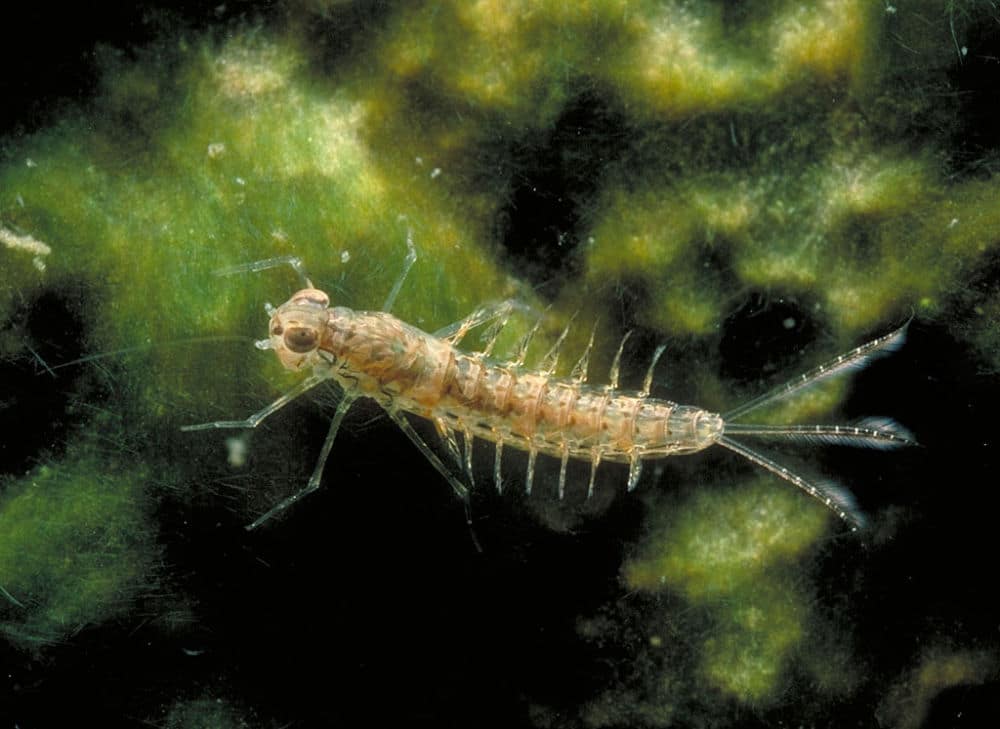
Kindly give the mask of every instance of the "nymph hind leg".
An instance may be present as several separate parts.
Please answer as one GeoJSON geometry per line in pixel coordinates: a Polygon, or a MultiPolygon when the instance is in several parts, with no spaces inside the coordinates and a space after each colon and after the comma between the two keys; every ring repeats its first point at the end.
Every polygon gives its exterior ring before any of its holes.
{"type": "Polygon", "coordinates": [[[288,508],[305,496],[319,488],[323,471],[341,424],[347,412],[358,396],[345,392],[332,418],[328,433],[320,452],[309,480],[304,488],[283,500],[245,527],[249,531],[255,529],[274,516],[288,508]]]}
{"type": "Polygon", "coordinates": [[[472,526],[471,505],[469,490],[443,462],[411,425],[402,412],[396,410],[386,409],[387,414],[431,464],[445,479],[464,504],[466,519],[474,545],[478,551],[482,551],[472,526]]]}
{"type": "Polygon", "coordinates": [[[388,415],[403,432],[445,479],[462,501],[469,501],[469,490],[441,460],[421,436],[417,432],[401,412],[393,410],[387,410],[388,415]]]}

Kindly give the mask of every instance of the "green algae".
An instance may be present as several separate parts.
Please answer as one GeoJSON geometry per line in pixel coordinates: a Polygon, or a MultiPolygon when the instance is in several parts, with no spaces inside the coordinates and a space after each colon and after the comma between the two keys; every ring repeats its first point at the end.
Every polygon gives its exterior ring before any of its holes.
{"type": "MultiPolygon", "coordinates": [[[[641,286],[651,299],[639,321],[666,333],[706,335],[717,328],[730,306],[734,282],[703,268],[707,256],[734,273],[741,286],[817,294],[824,315],[844,343],[877,322],[898,317],[921,300],[930,312],[942,306],[941,296],[979,255],[993,206],[984,205],[977,186],[948,185],[937,157],[912,154],[903,142],[887,142],[880,125],[924,116],[932,105],[925,88],[887,109],[898,117],[867,121],[873,109],[885,109],[887,89],[913,62],[901,45],[930,46],[908,13],[892,14],[872,3],[825,3],[810,11],[780,3],[760,14],[726,17],[717,4],[588,4],[575,18],[588,32],[580,32],[550,5],[476,3],[459,8],[419,6],[402,14],[378,47],[378,59],[393,80],[424,84],[437,98],[467,104],[482,124],[478,128],[447,126],[443,137],[424,136],[426,158],[446,160],[483,144],[502,117],[505,133],[546,129],[575,94],[604,82],[628,105],[632,146],[601,169],[604,194],[589,207],[584,282],[599,292],[609,273],[641,286]],[[814,95],[817,83],[857,93],[850,106],[814,95]],[[920,266],[898,266],[898,242],[904,234],[908,252],[920,266]],[[887,43],[882,35],[904,22],[905,42],[887,43]],[[671,122],[701,114],[696,128],[671,122]],[[465,31],[460,40],[448,35],[456,27],[465,31]],[[741,162],[752,149],[753,165],[741,162]]],[[[420,112],[393,99],[385,125],[401,150],[411,141],[394,119],[409,120],[420,112]]],[[[923,68],[930,78],[955,60],[939,41],[923,68]]],[[[567,288],[565,309],[580,298],[567,288]]],[[[603,298],[588,313],[614,304],[603,298]]]]}
{"type": "Polygon", "coordinates": [[[957,649],[952,646],[937,644],[923,651],[916,666],[888,692],[878,710],[877,717],[881,723],[902,729],[913,729],[924,726],[931,703],[942,692],[951,688],[977,686],[997,679],[1000,663],[996,654],[986,651],[957,649]]]}
{"type": "Polygon", "coordinates": [[[789,489],[776,488],[771,480],[761,479],[727,491],[712,490],[698,493],[677,507],[685,516],[671,518],[651,534],[638,557],[625,565],[625,579],[630,588],[656,591],[664,584],[673,587],[692,599],[707,599],[752,584],[774,564],[793,559],[810,548],[827,527],[827,515],[821,506],[803,502],[801,495],[789,489]]]}
{"type": "Polygon", "coordinates": [[[825,529],[826,519],[819,506],[802,515],[800,495],[778,488],[765,479],[748,486],[728,491],[701,491],[675,507],[678,514],[652,531],[635,558],[624,564],[624,580],[630,588],[655,593],[667,589],[681,593],[691,604],[706,608],[717,623],[701,644],[701,670],[707,682],[727,694],[759,704],[780,689],[786,664],[808,632],[809,617],[798,562],[825,529]]]}
{"type": "Polygon", "coordinates": [[[158,551],[147,512],[149,505],[143,490],[150,477],[144,467],[128,467],[118,461],[118,454],[109,458],[90,447],[74,448],[63,462],[40,466],[22,479],[4,482],[0,511],[0,572],[5,600],[0,600],[0,631],[12,644],[35,651],[59,642],[89,626],[126,615],[137,595],[149,589],[158,551]]]}
{"type": "Polygon", "coordinates": [[[725,693],[758,705],[779,688],[790,650],[800,642],[806,630],[804,623],[803,595],[787,590],[776,590],[774,595],[766,593],[772,585],[755,585],[753,590],[743,594],[736,593],[731,597],[735,608],[726,612],[726,620],[721,621],[716,631],[705,641],[702,668],[707,682],[725,693]]]}
{"type": "Polygon", "coordinates": [[[761,713],[785,703],[796,681],[809,681],[819,706],[853,691],[858,673],[848,643],[851,630],[820,608],[810,577],[818,537],[828,531],[829,520],[820,507],[805,509],[801,497],[762,479],[731,489],[703,488],[675,498],[658,498],[650,531],[623,566],[623,582],[639,603],[626,614],[612,613],[581,621],[578,632],[585,641],[598,642],[621,641],[634,646],[633,674],[589,703],[581,714],[588,726],[636,725],[666,727],[681,722],[709,726],[727,723],[726,706],[743,705],[761,713]]]}

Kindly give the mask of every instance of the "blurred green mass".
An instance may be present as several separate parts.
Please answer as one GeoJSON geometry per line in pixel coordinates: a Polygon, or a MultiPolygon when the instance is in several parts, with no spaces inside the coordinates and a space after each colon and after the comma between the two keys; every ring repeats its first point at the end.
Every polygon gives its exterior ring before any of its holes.
{"type": "Polygon", "coordinates": [[[63,461],[41,466],[19,481],[5,478],[0,526],[0,591],[0,632],[11,644],[34,651],[62,641],[89,625],[127,614],[138,591],[151,590],[152,567],[159,551],[154,538],[155,531],[146,514],[148,501],[143,492],[150,479],[146,467],[125,465],[120,455],[99,451],[85,445],[63,461]]]}
{"type": "MultiPolygon", "coordinates": [[[[1000,200],[991,156],[965,166],[948,153],[963,123],[961,100],[949,92],[948,74],[961,63],[968,31],[998,18],[990,4],[843,0],[814,3],[630,2],[607,0],[581,3],[485,1],[401,3],[373,15],[370,27],[338,27],[338,22],[366,14],[350,2],[290,2],[286,22],[182,33],[128,54],[103,48],[104,83],[86,108],[67,108],[61,122],[28,138],[4,141],[0,187],[0,362],[32,361],[34,338],[20,314],[32,303],[56,294],[82,321],[85,353],[151,346],[114,364],[117,409],[145,439],[128,464],[76,435],[62,453],[24,477],[9,475],[0,502],[0,573],[4,633],[18,646],[64,640],[81,626],[110,619],[153,582],[154,527],[143,515],[165,492],[187,494],[199,475],[178,465],[152,483],[144,476],[186,445],[177,425],[250,413],[289,385],[277,362],[247,346],[263,330],[262,302],[281,298],[298,283],[289,269],[219,279],[219,267],[286,254],[302,256],[314,281],[344,306],[378,308],[399,272],[410,230],[421,254],[394,311],[429,331],[457,320],[483,301],[515,297],[537,307],[543,297],[527,284],[544,245],[557,248],[560,265],[542,276],[557,326],[572,313],[601,325],[594,372],[611,359],[619,324],[641,325],[663,338],[685,337],[697,354],[698,384],[710,399],[732,401],[731,386],[717,376],[719,325],[755,291],[809,302],[834,351],[907,315],[967,317],[963,333],[999,368],[996,292],[977,300],[962,289],[995,256],[1000,200]],[[500,245],[505,230],[518,230],[518,187],[541,160],[561,186],[551,198],[568,215],[552,223],[556,233],[529,241],[524,263],[500,245]],[[608,133],[552,150],[570,110],[582,106],[608,133]],[[632,294],[628,322],[617,322],[623,289],[632,294]]],[[[828,526],[825,512],[771,481],[733,481],[735,487],[672,503],[668,522],[655,498],[651,533],[623,571],[630,588],[687,603],[706,629],[689,659],[645,676],[645,699],[629,686],[591,706],[590,723],[616,723],[623,715],[610,708],[635,699],[629,720],[665,727],[701,680],[730,700],[758,705],[779,694],[796,659],[820,686],[836,685],[806,653],[815,642],[838,643],[808,606],[812,587],[802,561],[828,526]]],[[[80,428],[122,440],[113,423],[92,421],[79,409],[80,428]]],[[[835,387],[810,400],[805,410],[826,411],[844,392],[835,387]]],[[[589,327],[578,326],[570,344],[581,347],[589,327]]],[[[648,634],[670,616],[651,615],[648,634]]]]}
{"type": "Polygon", "coordinates": [[[967,687],[980,685],[1000,678],[1000,661],[995,653],[978,650],[964,650],[941,644],[934,644],[925,649],[917,665],[888,692],[879,707],[877,718],[881,724],[902,729],[916,729],[924,725],[931,703],[942,692],[955,687],[967,687]]]}
{"type": "MultiPolygon", "coordinates": [[[[807,636],[823,632],[808,606],[812,603],[801,560],[826,528],[826,517],[819,509],[800,514],[800,497],[790,490],[776,489],[771,481],[762,479],[731,490],[700,490],[681,503],[663,504],[656,511],[659,517],[637,555],[625,565],[624,580],[630,588],[653,594],[668,590],[681,594],[703,621],[707,617],[715,624],[711,631],[697,632],[698,669],[704,683],[729,696],[762,706],[783,686],[785,669],[807,636]]],[[[672,609],[652,622],[675,620],[672,609]]]]}
{"type": "Polygon", "coordinates": [[[600,642],[627,636],[638,643],[635,674],[593,700],[583,711],[583,718],[592,726],[672,726],[680,717],[699,720],[709,726],[724,722],[725,707],[735,704],[762,710],[785,701],[795,677],[808,679],[818,700],[840,697],[854,687],[852,660],[836,622],[815,608],[817,601],[809,579],[808,559],[814,552],[817,539],[827,530],[826,516],[816,509],[802,515],[798,495],[762,479],[730,489],[686,489],[686,495],[657,497],[648,535],[624,567],[623,579],[631,594],[643,596],[634,611],[642,620],[608,614],[582,620],[580,634],[585,641],[600,642]]]}

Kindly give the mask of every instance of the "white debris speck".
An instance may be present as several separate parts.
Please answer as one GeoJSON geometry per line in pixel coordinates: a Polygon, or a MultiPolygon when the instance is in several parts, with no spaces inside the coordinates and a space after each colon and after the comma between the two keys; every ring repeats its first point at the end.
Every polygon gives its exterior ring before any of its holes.
{"type": "Polygon", "coordinates": [[[346,250],[341,252],[340,259],[342,264],[348,263],[350,259],[350,252],[346,250]]]}
{"type": "Polygon", "coordinates": [[[246,463],[248,452],[248,446],[245,436],[236,436],[227,438],[225,442],[228,454],[228,461],[229,465],[235,468],[243,467],[246,463]]]}
{"type": "Polygon", "coordinates": [[[217,159],[224,155],[226,148],[225,144],[221,142],[213,142],[208,145],[207,150],[208,157],[211,159],[217,159]]]}
{"type": "Polygon", "coordinates": [[[33,168],[37,167],[37,163],[32,159],[27,157],[26,162],[26,166],[29,168],[33,168]]]}
{"type": "Polygon", "coordinates": [[[442,172],[441,168],[437,167],[435,167],[430,173],[430,179],[435,179],[440,176],[441,172],[442,172]]]}

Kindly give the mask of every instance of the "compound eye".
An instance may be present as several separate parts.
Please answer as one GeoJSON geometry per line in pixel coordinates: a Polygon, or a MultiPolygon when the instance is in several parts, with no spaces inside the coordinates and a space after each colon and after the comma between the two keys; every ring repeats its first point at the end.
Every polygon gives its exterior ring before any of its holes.
{"type": "Polygon", "coordinates": [[[315,329],[307,327],[290,327],[284,331],[283,341],[286,347],[291,351],[297,353],[306,353],[315,349],[318,345],[318,334],[315,329]]]}

